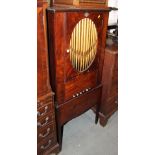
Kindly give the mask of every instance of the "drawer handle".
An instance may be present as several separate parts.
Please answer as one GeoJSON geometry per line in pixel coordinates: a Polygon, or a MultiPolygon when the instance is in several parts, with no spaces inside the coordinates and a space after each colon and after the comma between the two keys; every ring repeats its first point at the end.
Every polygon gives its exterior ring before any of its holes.
{"type": "Polygon", "coordinates": [[[37,100],[37,105],[40,106],[44,103],[39,100],[37,100]]]}
{"type": "Polygon", "coordinates": [[[46,117],[45,121],[46,119],[45,123],[41,124],[39,121],[37,124],[37,125],[42,127],[46,125],[48,123],[49,117],[46,117]]]}
{"type": "Polygon", "coordinates": [[[44,138],[49,135],[50,131],[50,128],[48,128],[46,134],[42,135],[44,134],[39,134],[39,138],[40,137],[44,138]]]}
{"type": "Polygon", "coordinates": [[[48,106],[46,106],[43,113],[37,112],[37,114],[38,116],[42,116],[46,114],[48,110],[48,106]]]}
{"type": "Polygon", "coordinates": [[[47,145],[46,146],[42,145],[41,148],[41,149],[45,150],[46,149],[51,145],[52,141],[53,140],[49,140],[47,145]]]}

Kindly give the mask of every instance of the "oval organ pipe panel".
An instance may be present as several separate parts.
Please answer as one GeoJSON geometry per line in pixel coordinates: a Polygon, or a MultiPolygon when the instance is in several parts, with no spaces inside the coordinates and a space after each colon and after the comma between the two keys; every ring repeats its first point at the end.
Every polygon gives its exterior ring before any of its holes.
{"type": "Polygon", "coordinates": [[[93,21],[92,20],[88,18],[83,18],[85,19],[80,20],[75,27],[72,33],[70,43],[70,59],[73,66],[77,71],[82,72],[86,70],[90,67],[94,60],[97,52],[97,48],[98,38],[96,27],[93,21]]]}

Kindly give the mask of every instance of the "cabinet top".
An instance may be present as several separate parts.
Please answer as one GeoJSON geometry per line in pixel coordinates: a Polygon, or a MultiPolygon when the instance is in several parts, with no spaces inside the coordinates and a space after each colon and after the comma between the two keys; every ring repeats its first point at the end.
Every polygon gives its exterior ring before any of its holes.
{"type": "Polygon", "coordinates": [[[112,10],[112,8],[110,7],[105,7],[99,8],[95,7],[97,8],[93,7],[95,8],[85,7],[70,6],[54,6],[52,7],[48,7],[47,10],[53,12],[72,12],[77,11],[75,12],[80,11],[78,12],[83,11],[95,11],[93,12],[98,11],[108,11],[108,12],[112,10]]]}

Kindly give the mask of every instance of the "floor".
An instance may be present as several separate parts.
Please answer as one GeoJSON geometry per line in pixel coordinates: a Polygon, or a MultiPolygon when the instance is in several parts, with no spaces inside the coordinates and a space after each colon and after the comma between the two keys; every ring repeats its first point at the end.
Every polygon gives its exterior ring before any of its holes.
{"type": "Polygon", "coordinates": [[[67,123],[64,127],[63,145],[61,153],[58,154],[61,155],[117,155],[118,153],[118,116],[117,112],[113,114],[113,115],[109,120],[106,126],[104,127],[100,126],[100,124],[95,125],[94,121],[95,116],[93,112],[90,110],[89,111],[78,117],[67,123]]]}

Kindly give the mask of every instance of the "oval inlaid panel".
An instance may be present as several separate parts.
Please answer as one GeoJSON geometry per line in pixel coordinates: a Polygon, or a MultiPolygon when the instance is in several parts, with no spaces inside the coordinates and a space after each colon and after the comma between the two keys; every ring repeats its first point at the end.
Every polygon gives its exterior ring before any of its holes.
{"type": "Polygon", "coordinates": [[[75,27],[72,33],[70,43],[70,59],[72,63],[73,66],[77,71],[82,72],[86,70],[90,67],[94,60],[97,52],[97,44],[98,40],[96,27],[94,23],[91,19],[87,18],[83,18],[85,19],[80,20],[75,27]]]}

